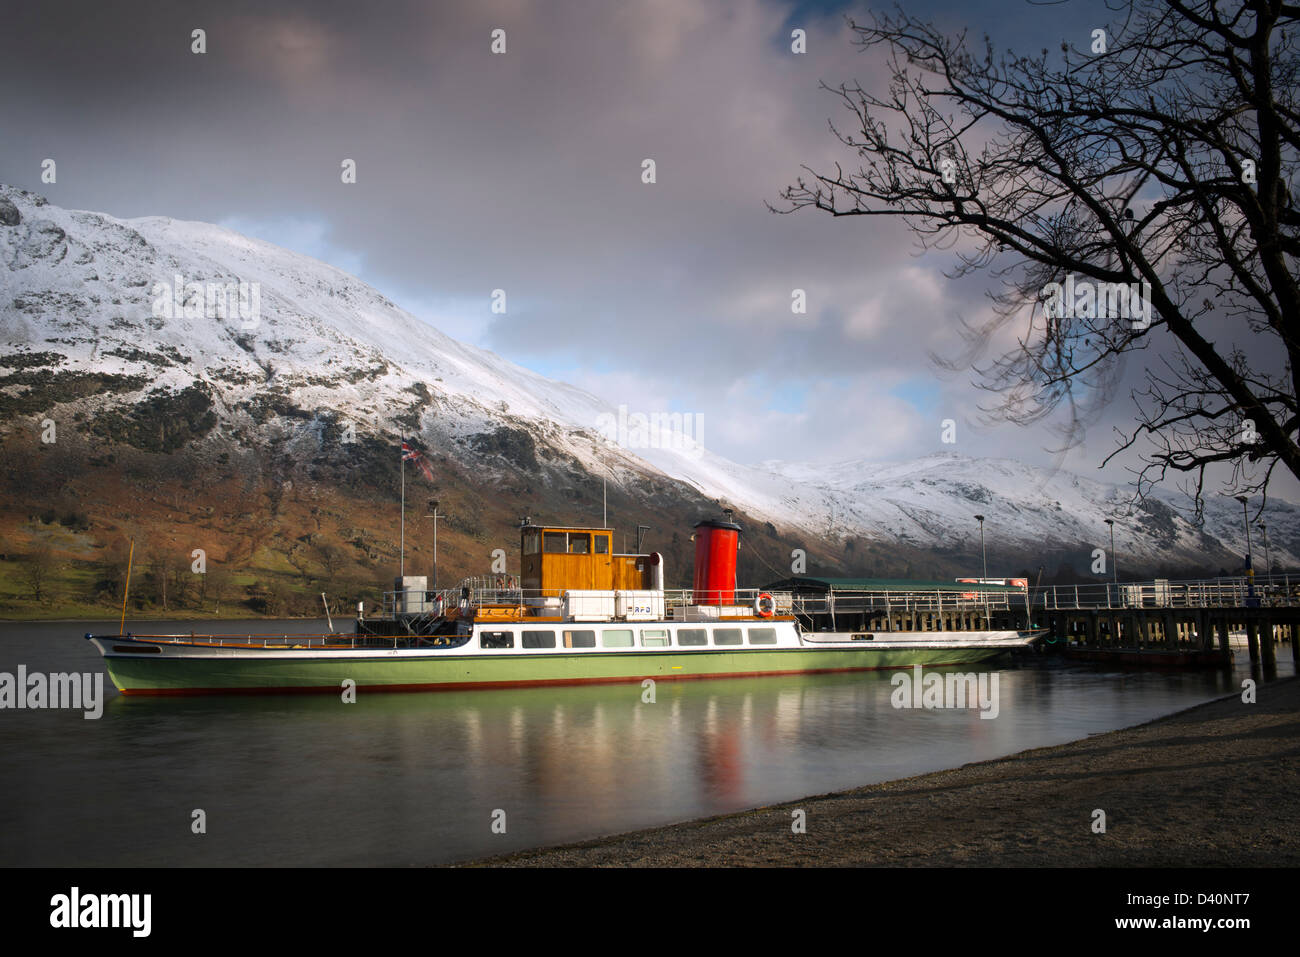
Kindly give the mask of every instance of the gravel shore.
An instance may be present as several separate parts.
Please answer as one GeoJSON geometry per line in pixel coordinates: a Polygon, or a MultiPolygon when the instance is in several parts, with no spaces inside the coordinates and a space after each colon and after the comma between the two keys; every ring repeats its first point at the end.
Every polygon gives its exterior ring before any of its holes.
{"type": "Polygon", "coordinates": [[[1257,686],[1258,703],[1246,704],[1236,694],[1139,726],[958,768],[714,818],[471,862],[472,866],[629,866],[652,867],[749,866],[1296,866],[1300,861],[1300,681],[1294,678],[1257,686]],[[806,814],[806,833],[792,833],[795,810],[806,814]],[[1105,833],[1093,833],[1094,809],[1105,811],[1105,833]]]}

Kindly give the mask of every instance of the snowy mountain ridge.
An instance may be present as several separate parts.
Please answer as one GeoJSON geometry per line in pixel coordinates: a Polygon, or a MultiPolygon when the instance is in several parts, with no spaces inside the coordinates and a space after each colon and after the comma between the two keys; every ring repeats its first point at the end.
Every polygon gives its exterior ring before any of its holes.
{"type": "MultiPolygon", "coordinates": [[[[325,410],[360,435],[416,438],[432,449],[487,443],[483,436],[500,435],[502,452],[527,468],[531,445],[545,462],[565,461],[623,488],[649,477],[686,482],[704,494],[815,542],[859,538],[942,550],[979,551],[977,513],[985,515],[985,535],[992,552],[1051,545],[1083,555],[1110,546],[1105,518],[1115,518],[1116,547],[1127,560],[1226,562],[1245,551],[1241,507],[1232,500],[1209,500],[1203,528],[1194,528],[1175,513],[1176,493],[1163,493],[1127,515],[1128,488],[1014,462],[941,452],[895,465],[850,461],[828,466],[781,462],[736,464],[688,441],[655,441],[624,449],[601,435],[616,409],[594,395],[540,375],[494,354],[452,339],[396,306],[376,290],[330,265],[217,226],[155,217],[125,220],[91,212],[61,209],[19,189],[0,187],[20,222],[0,225],[0,343],[9,369],[48,355],[56,372],[109,376],[118,400],[139,401],[158,388],[180,391],[199,385],[211,396],[215,425],[204,441],[270,441],[287,424],[325,410]],[[159,291],[180,276],[186,284],[257,284],[260,313],[253,323],[236,315],[155,315],[159,291]]],[[[1300,552],[1300,512],[1279,502],[1267,516],[1274,560],[1292,562],[1300,552]]],[[[20,397],[26,381],[15,377],[0,393],[20,397]]],[[[82,410],[101,399],[80,396],[69,405],[82,410]]]]}

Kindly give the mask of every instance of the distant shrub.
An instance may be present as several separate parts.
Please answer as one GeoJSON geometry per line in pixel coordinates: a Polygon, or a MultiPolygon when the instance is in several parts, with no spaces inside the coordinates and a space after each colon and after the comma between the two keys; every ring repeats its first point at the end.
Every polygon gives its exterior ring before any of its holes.
{"type": "Polygon", "coordinates": [[[75,511],[71,511],[59,519],[59,523],[66,528],[83,531],[89,529],[89,517],[84,513],[75,511]]]}
{"type": "Polygon", "coordinates": [[[206,386],[196,383],[178,393],[156,388],[146,398],[132,406],[115,408],[100,414],[89,427],[89,431],[98,436],[127,444],[144,451],[170,454],[192,440],[201,438],[213,429],[218,421],[206,386]]]}

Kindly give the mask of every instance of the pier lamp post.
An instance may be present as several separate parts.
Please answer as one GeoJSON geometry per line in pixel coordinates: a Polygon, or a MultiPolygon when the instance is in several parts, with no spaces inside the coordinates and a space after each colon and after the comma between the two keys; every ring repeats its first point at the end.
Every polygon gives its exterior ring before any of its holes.
{"type": "Polygon", "coordinates": [[[987,558],[985,549],[984,532],[984,522],[985,516],[978,514],[974,516],[980,524],[980,534],[983,574],[981,580],[981,588],[979,594],[984,600],[984,618],[988,619],[988,609],[987,605],[988,599],[983,587],[988,578],[987,571],[987,558]]]}
{"type": "Polygon", "coordinates": [[[433,547],[434,591],[437,591],[438,581],[437,536],[437,527],[439,500],[429,500],[429,506],[431,510],[431,515],[425,517],[432,517],[433,521],[433,547]]]}
{"type": "MultiPolygon", "coordinates": [[[[1103,521],[1108,525],[1110,530],[1111,548],[1112,581],[1116,592],[1116,596],[1118,596],[1117,567],[1115,555],[1114,520],[1109,518],[1103,521]]],[[[1108,600],[1108,607],[1110,603],[1108,600]]]]}
{"type": "Polygon", "coordinates": [[[1271,559],[1271,551],[1267,534],[1266,523],[1262,521],[1257,524],[1263,534],[1264,542],[1266,549],[1266,575],[1271,576],[1272,572],[1271,559]]]}
{"type": "Polygon", "coordinates": [[[1253,562],[1251,553],[1252,549],[1248,511],[1248,500],[1244,495],[1235,497],[1243,506],[1243,515],[1247,541],[1246,565],[1247,591],[1248,603],[1252,604],[1255,598],[1253,562]]]}

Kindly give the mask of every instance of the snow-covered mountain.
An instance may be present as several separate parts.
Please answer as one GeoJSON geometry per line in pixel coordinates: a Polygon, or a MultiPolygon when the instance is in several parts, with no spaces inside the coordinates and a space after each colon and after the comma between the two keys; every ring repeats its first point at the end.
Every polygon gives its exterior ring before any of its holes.
{"type": "MultiPolygon", "coordinates": [[[[563,485],[572,475],[609,476],[612,488],[630,495],[678,495],[695,508],[717,500],[776,527],[787,540],[838,544],[851,539],[965,556],[979,553],[977,512],[983,515],[991,555],[1026,553],[1021,567],[1046,551],[1078,558],[1110,543],[1104,519],[1116,518],[1116,548],[1129,563],[1230,566],[1245,548],[1240,505],[1230,500],[1209,501],[1203,528],[1194,528],[1174,512],[1174,493],[1127,512],[1128,489],[1017,463],[943,453],[892,466],[853,461],[830,467],[773,462],[750,466],[730,462],[687,440],[608,441],[609,424],[619,412],[589,393],[539,375],[494,354],[456,341],[398,308],[375,289],[326,264],[220,227],[155,217],[128,220],[55,207],[32,193],[0,185],[0,440],[60,409],[67,410],[90,454],[106,442],[166,453],[186,445],[226,455],[284,445],[296,455],[316,455],[331,436],[345,442],[415,437],[429,450],[472,461],[486,488],[510,473],[534,473],[543,484],[563,485]],[[154,409],[152,418],[128,410],[154,409]]],[[[1300,554],[1300,512],[1279,502],[1267,516],[1274,562],[1295,562],[1300,554]]]]}

